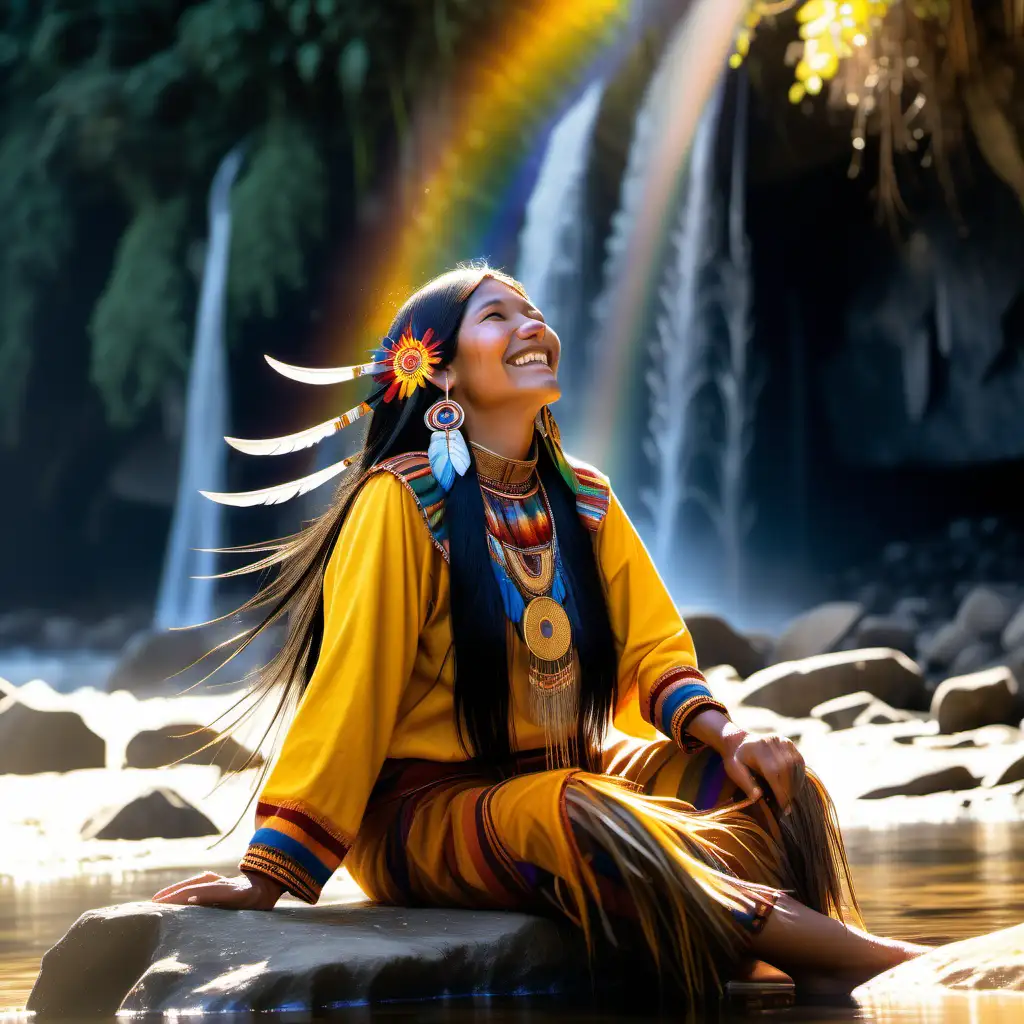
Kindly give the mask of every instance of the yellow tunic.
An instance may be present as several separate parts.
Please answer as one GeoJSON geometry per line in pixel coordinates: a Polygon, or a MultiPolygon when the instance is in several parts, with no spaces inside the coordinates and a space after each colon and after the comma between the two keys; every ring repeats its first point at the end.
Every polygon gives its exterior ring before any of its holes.
{"type": "MultiPolygon", "coordinates": [[[[398,477],[382,471],[365,482],[343,525],[324,577],[325,634],[317,665],[259,802],[276,807],[288,805],[316,820],[347,847],[354,842],[373,786],[386,758],[447,762],[466,760],[455,727],[447,562],[429,532],[416,499],[398,477]]],[[[681,668],[694,670],[688,681],[697,680],[695,652],[690,635],[638,535],[614,495],[594,541],[619,659],[619,689],[615,727],[631,735],[654,739],[649,697],[659,680],[681,668]]],[[[528,706],[528,650],[515,634],[511,654],[512,709],[518,750],[544,747],[544,732],[523,713],[528,706]]],[[[294,822],[296,840],[309,841],[294,822]]]]}
{"type": "MultiPolygon", "coordinates": [[[[689,742],[684,725],[709,706],[724,710],[703,685],[690,635],[638,535],[615,496],[603,490],[594,545],[618,655],[619,681],[614,723],[621,735],[607,747],[602,776],[571,769],[546,770],[524,753],[510,778],[499,778],[466,757],[455,728],[447,561],[407,480],[382,471],[366,480],[343,525],[324,577],[324,640],[316,667],[258,803],[256,832],[240,867],[269,875],[303,900],[315,903],[324,884],[346,855],[356,881],[375,899],[390,902],[529,909],[556,904],[588,930],[588,906],[614,915],[626,903],[654,949],[665,942],[692,982],[717,954],[738,955],[745,938],[762,926],[780,888],[788,888],[817,910],[840,914],[845,861],[827,796],[813,777],[784,824],[763,803],[748,809],[725,775],[719,755],[689,742]],[[656,937],[667,912],[675,923],[667,936],[656,937]]],[[[544,747],[544,731],[529,719],[528,651],[513,633],[511,684],[515,742],[520,752],[544,747]]]]}

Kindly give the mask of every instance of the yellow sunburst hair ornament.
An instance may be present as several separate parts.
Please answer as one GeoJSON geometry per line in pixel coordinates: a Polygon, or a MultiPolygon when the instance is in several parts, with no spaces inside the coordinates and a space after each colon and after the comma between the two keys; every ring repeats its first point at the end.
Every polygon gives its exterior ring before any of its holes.
{"type": "Polygon", "coordinates": [[[428,328],[421,339],[414,338],[410,323],[403,331],[397,342],[390,338],[385,339],[382,346],[375,354],[375,360],[382,368],[374,373],[382,382],[389,385],[383,397],[383,402],[390,402],[397,395],[401,401],[409,398],[418,387],[425,387],[431,374],[441,361],[440,351],[441,339],[433,340],[433,330],[428,328]]]}

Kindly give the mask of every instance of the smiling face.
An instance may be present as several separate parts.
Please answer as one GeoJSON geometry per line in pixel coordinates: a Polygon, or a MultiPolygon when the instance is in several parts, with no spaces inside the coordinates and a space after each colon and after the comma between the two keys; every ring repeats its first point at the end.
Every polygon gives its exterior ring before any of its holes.
{"type": "MultiPolygon", "coordinates": [[[[459,332],[455,357],[449,365],[452,396],[464,406],[470,416],[471,410],[490,411],[504,407],[532,418],[543,406],[557,400],[561,393],[557,378],[560,344],[557,334],[546,325],[541,314],[526,298],[504,283],[488,277],[479,285],[469,299],[459,332]]],[[[434,377],[444,387],[444,370],[434,377]]]]}

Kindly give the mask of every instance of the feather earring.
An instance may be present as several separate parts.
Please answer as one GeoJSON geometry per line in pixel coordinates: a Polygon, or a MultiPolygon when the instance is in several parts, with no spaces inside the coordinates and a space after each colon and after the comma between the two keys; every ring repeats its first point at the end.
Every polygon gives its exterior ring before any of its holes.
{"type": "Polygon", "coordinates": [[[460,429],[465,419],[465,413],[461,406],[448,396],[448,378],[446,374],[446,398],[433,403],[424,415],[424,422],[432,431],[428,454],[431,471],[445,493],[451,490],[457,476],[464,476],[471,463],[471,456],[460,429]]]}

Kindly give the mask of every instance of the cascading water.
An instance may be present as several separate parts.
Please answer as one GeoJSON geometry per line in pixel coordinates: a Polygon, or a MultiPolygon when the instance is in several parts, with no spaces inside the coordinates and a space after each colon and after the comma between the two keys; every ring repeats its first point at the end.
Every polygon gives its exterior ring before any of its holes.
{"type": "Polygon", "coordinates": [[[226,446],[222,439],[228,431],[229,403],[224,333],[225,299],[231,232],[230,193],[243,161],[243,147],[239,144],[224,157],[213,179],[208,202],[209,232],[197,317],[194,348],[189,375],[178,487],[154,619],[155,627],[163,629],[191,625],[210,620],[215,614],[216,585],[213,580],[195,578],[216,572],[216,555],[200,550],[223,546],[223,507],[200,496],[199,489],[226,490],[226,446]]]}
{"type": "MultiPolygon", "coordinates": [[[[585,183],[592,138],[605,85],[601,79],[590,84],[554,127],[545,150],[538,176],[526,208],[524,224],[519,236],[519,254],[515,274],[560,337],[564,356],[572,354],[563,364],[567,367],[579,362],[586,311],[582,304],[585,249],[590,243],[585,203],[585,183]]],[[[559,408],[571,419],[572,409],[559,408]]],[[[566,394],[567,401],[575,390],[569,387],[566,394]]]]}
{"type": "Polygon", "coordinates": [[[652,344],[652,364],[648,379],[650,408],[649,433],[643,448],[653,464],[654,484],[640,494],[651,520],[651,542],[655,561],[667,568],[678,543],[679,513],[686,494],[684,457],[692,404],[705,380],[706,319],[702,307],[705,270],[714,255],[713,219],[715,212],[715,146],[725,82],[719,81],[701,116],[691,149],[682,199],[672,240],[674,258],[659,296],[661,307],[652,344]]]}

